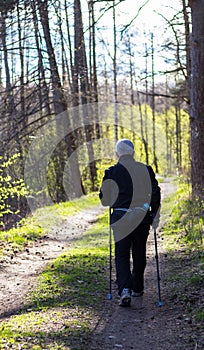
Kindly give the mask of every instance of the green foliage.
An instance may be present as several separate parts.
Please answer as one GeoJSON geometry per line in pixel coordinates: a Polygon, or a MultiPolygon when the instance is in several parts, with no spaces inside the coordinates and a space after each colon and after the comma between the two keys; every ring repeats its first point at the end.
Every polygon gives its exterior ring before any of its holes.
{"type": "Polygon", "coordinates": [[[7,161],[3,161],[1,156],[0,159],[0,226],[4,226],[3,225],[2,219],[5,214],[13,214],[19,212],[12,208],[12,205],[11,200],[14,198],[19,199],[22,195],[22,197],[26,195],[27,192],[24,183],[25,182],[21,179],[16,178],[15,175],[9,173],[9,169],[17,162],[19,158],[19,154],[15,154],[7,161]]]}
{"type": "Polygon", "coordinates": [[[190,167],[189,146],[190,135],[189,128],[190,128],[189,121],[189,115],[183,110],[178,111],[180,118],[179,126],[176,126],[176,112],[174,107],[170,107],[164,114],[156,115],[156,121],[157,125],[161,127],[162,133],[162,139],[160,135],[157,142],[160,150],[160,154],[163,173],[167,174],[175,171],[176,168],[183,171],[188,172],[190,167]]]}
{"type": "MultiPolygon", "coordinates": [[[[156,156],[158,165],[158,171],[161,175],[165,174],[175,174],[177,169],[181,171],[189,172],[189,117],[185,111],[179,110],[180,122],[180,130],[178,138],[176,134],[176,123],[175,108],[171,107],[166,113],[155,115],[156,156]],[[179,156],[177,154],[177,142],[179,138],[181,148],[179,156]],[[178,157],[181,157],[178,164],[178,157]]],[[[66,146],[63,140],[57,145],[52,155],[49,155],[49,150],[56,135],[55,123],[43,130],[44,138],[40,138],[32,144],[33,154],[40,154],[43,159],[48,157],[47,178],[48,189],[41,188],[41,176],[45,176],[43,167],[45,163],[40,157],[38,177],[33,176],[32,171],[30,177],[31,187],[36,189],[39,194],[40,201],[43,203],[44,197],[50,196],[54,202],[67,200],[64,186],[62,185],[67,184],[68,193],[72,193],[73,188],[72,184],[73,180],[71,175],[72,173],[68,159],[66,146]],[[46,144],[43,142],[46,138],[46,144]]],[[[148,162],[155,171],[153,141],[152,109],[146,104],[139,106],[135,105],[131,106],[123,104],[117,104],[118,124],[118,138],[130,138],[133,142],[135,146],[135,159],[144,163],[148,162]]],[[[116,159],[114,150],[115,146],[114,123],[114,108],[113,104],[109,104],[102,112],[100,123],[101,134],[99,140],[92,134],[93,160],[96,171],[94,175],[94,189],[99,188],[102,178],[105,169],[115,163],[116,159]]],[[[93,191],[93,186],[90,174],[90,163],[88,146],[86,142],[83,127],[76,135],[79,139],[76,143],[76,150],[81,182],[87,194],[93,191]]],[[[90,115],[91,124],[95,122],[90,115]]]]}
{"type": "MultiPolygon", "coordinates": [[[[179,187],[176,196],[172,197],[171,202],[173,201],[172,209],[171,214],[171,218],[165,228],[165,233],[170,234],[170,236],[173,231],[176,235],[176,239],[188,244],[189,247],[203,244],[204,223],[203,204],[204,203],[192,198],[190,189],[188,184],[183,183],[179,185],[179,187]]],[[[169,202],[169,197],[167,201],[169,202]]],[[[164,199],[164,203],[166,202],[164,199]]]]}
{"type": "MultiPolygon", "coordinates": [[[[190,164],[189,159],[189,139],[190,135],[189,130],[189,116],[185,111],[181,110],[179,111],[180,119],[180,130],[178,135],[176,135],[176,123],[175,108],[171,107],[165,114],[155,114],[155,120],[156,154],[158,165],[159,174],[175,174],[177,168],[188,173],[190,164]],[[177,141],[179,141],[181,147],[179,156],[177,154],[177,141]],[[178,159],[180,162],[178,165],[178,159]]],[[[153,134],[152,115],[152,111],[149,106],[144,104],[139,109],[139,106],[118,105],[118,138],[130,138],[133,142],[135,146],[135,156],[136,160],[146,163],[147,159],[145,148],[144,139],[147,144],[148,156],[148,163],[154,167],[153,134]]],[[[112,105],[107,108],[107,115],[102,128],[102,133],[109,142],[110,143],[104,142],[104,145],[101,145],[102,154],[108,154],[114,161],[114,128],[113,121],[114,109],[112,105]]]]}

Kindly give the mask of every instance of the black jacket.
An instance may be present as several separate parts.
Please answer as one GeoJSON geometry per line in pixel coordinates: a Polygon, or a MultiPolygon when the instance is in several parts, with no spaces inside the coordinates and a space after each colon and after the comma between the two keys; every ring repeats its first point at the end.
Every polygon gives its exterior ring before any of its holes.
{"type": "Polygon", "coordinates": [[[161,195],[160,194],[160,188],[156,179],[152,167],[139,162],[136,162],[132,156],[121,156],[118,163],[104,171],[105,172],[99,194],[102,205],[114,208],[128,208],[138,206],[143,206],[144,203],[148,203],[150,206],[148,213],[143,221],[145,222],[152,223],[152,220],[155,216],[160,206],[161,195]]]}

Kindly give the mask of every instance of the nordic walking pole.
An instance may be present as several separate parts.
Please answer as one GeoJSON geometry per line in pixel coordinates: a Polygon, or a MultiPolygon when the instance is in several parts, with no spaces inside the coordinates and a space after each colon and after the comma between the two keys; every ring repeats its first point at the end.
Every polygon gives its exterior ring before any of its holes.
{"type": "Polygon", "coordinates": [[[110,219],[111,217],[111,209],[109,206],[109,275],[110,273],[109,278],[109,292],[107,298],[109,300],[113,299],[112,298],[112,242],[111,225],[110,219]]]}
{"type": "Polygon", "coordinates": [[[155,254],[156,262],[157,274],[158,290],[158,305],[159,307],[163,306],[163,302],[161,300],[160,282],[160,278],[159,265],[158,253],[157,244],[157,238],[156,229],[154,226],[154,233],[155,249],[155,254]]]}

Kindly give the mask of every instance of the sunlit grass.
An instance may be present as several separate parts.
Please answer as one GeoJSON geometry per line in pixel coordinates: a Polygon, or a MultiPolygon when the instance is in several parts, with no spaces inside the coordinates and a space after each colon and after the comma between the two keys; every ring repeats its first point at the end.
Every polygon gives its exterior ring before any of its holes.
{"type": "Polygon", "coordinates": [[[95,226],[84,234],[82,239],[77,240],[73,248],[68,250],[45,269],[40,278],[40,284],[38,289],[33,293],[32,298],[35,307],[38,307],[39,303],[44,306],[57,305],[82,305],[83,307],[92,300],[94,303],[98,292],[104,290],[106,282],[103,278],[101,281],[101,275],[106,271],[107,263],[108,238],[107,233],[107,220],[106,215],[100,218],[96,226],[95,226]]]}
{"type": "Polygon", "coordinates": [[[85,233],[81,239],[76,240],[74,246],[66,251],[44,270],[39,278],[38,285],[31,295],[27,304],[20,314],[13,316],[2,322],[0,330],[0,349],[6,349],[12,345],[12,349],[48,349],[82,349],[87,339],[90,335],[95,325],[95,320],[98,319],[100,313],[107,295],[108,277],[108,248],[109,244],[108,235],[108,214],[107,211],[98,218],[98,223],[85,233]]]}
{"type": "Polygon", "coordinates": [[[202,213],[202,207],[203,203],[199,203],[198,201],[192,199],[190,194],[189,189],[187,184],[180,184],[178,188],[177,192],[165,199],[162,204],[162,213],[165,218],[165,214],[168,218],[168,222],[164,228],[164,233],[169,236],[169,239],[173,238],[180,241],[192,247],[198,246],[203,244],[204,220],[202,213]]]}
{"type": "Polygon", "coordinates": [[[203,226],[203,219],[200,215],[201,212],[199,203],[192,201],[189,192],[189,187],[185,184],[180,184],[177,192],[167,198],[163,202],[162,214],[167,215],[168,219],[162,229],[162,235],[165,249],[168,254],[168,280],[170,283],[170,288],[171,292],[175,297],[174,303],[181,303],[185,306],[187,315],[192,322],[196,322],[198,329],[203,321],[203,312],[199,311],[203,308],[203,302],[202,294],[204,271],[204,259],[202,234],[203,226]]]}
{"type": "Polygon", "coordinates": [[[46,234],[53,226],[60,225],[67,217],[72,216],[76,214],[80,211],[99,205],[99,199],[97,193],[92,193],[77,199],[76,199],[71,202],[66,202],[55,204],[51,206],[38,209],[34,214],[29,216],[21,221],[16,227],[9,230],[0,232],[0,256],[12,254],[20,250],[22,250],[26,247],[32,242],[46,234]]]}

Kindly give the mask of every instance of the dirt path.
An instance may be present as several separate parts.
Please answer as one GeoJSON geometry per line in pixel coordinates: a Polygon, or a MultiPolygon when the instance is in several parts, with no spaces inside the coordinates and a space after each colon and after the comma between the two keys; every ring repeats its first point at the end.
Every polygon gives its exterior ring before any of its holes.
{"type": "Polygon", "coordinates": [[[98,207],[85,210],[70,218],[69,218],[62,224],[58,227],[53,228],[50,233],[37,242],[34,242],[25,252],[17,254],[11,258],[6,256],[4,261],[0,266],[0,318],[7,315],[11,314],[16,310],[22,307],[24,304],[26,297],[33,288],[40,273],[44,268],[45,266],[62,253],[64,248],[68,247],[71,243],[72,239],[76,238],[83,234],[96,220],[97,215],[101,213],[104,209],[103,207],[99,206],[98,207]]]}
{"type": "MultiPolygon", "coordinates": [[[[186,350],[191,349],[186,347],[186,341],[182,344],[179,327],[180,323],[179,318],[181,314],[180,310],[176,310],[173,303],[169,299],[168,291],[165,285],[165,257],[160,256],[160,266],[162,282],[161,288],[162,292],[162,299],[164,303],[163,307],[158,307],[157,283],[156,274],[156,270],[154,254],[154,240],[152,232],[148,242],[148,260],[145,278],[145,292],[143,297],[136,298],[132,298],[132,303],[130,308],[122,308],[118,306],[119,299],[117,295],[117,289],[114,285],[113,297],[113,301],[106,301],[105,312],[106,316],[101,320],[101,324],[95,329],[93,344],[91,348],[93,350],[99,349],[102,350],[107,350],[119,348],[127,350],[133,349],[136,350],[172,350],[176,349],[181,350],[186,350]]],[[[161,242],[158,242],[160,247],[161,242]]]]}
{"type": "MultiPolygon", "coordinates": [[[[145,292],[143,297],[136,298],[132,298],[132,303],[130,308],[121,308],[118,304],[119,298],[117,294],[117,287],[113,281],[113,299],[105,302],[104,312],[98,325],[97,325],[93,334],[91,350],[106,350],[123,349],[128,350],[132,349],[137,350],[193,350],[198,349],[196,341],[190,345],[189,341],[190,337],[193,333],[193,326],[189,324],[189,320],[184,318],[182,306],[174,303],[172,286],[168,279],[168,268],[166,256],[162,244],[161,232],[159,228],[158,239],[159,258],[161,281],[161,291],[163,304],[162,308],[158,306],[158,299],[157,280],[155,256],[154,239],[152,230],[148,239],[147,252],[147,266],[145,274],[145,292]]],[[[174,191],[176,186],[168,182],[161,183],[162,195],[162,199],[174,191]]]]}
{"type": "MultiPolygon", "coordinates": [[[[158,307],[157,280],[153,231],[148,238],[147,257],[147,266],[145,276],[145,293],[143,297],[133,298],[131,308],[122,308],[118,306],[118,298],[116,285],[113,280],[113,298],[111,301],[105,300],[100,320],[96,320],[96,325],[86,350],[108,350],[121,349],[128,350],[132,349],[137,350],[193,350],[200,349],[194,341],[190,346],[187,341],[188,337],[193,333],[193,326],[186,320],[180,317],[183,314],[182,305],[175,304],[172,295],[172,287],[168,279],[168,269],[167,260],[163,249],[161,233],[158,234],[158,241],[161,281],[162,299],[164,303],[163,307],[158,307]]],[[[95,222],[96,216],[104,210],[100,205],[99,207],[82,212],[69,219],[62,225],[53,229],[51,233],[35,244],[22,254],[17,254],[12,260],[12,262],[5,262],[0,267],[0,304],[1,318],[13,313],[23,305],[29,292],[34,288],[37,278],[47,263],[61,254],[64,248],[68,247],[71,243],[72,239],[80,235],[85,231],[95,222]]],[[[162,198],[176,190],[175,187],[169,180],[161,184],[162,192],[162,198]]]]}

